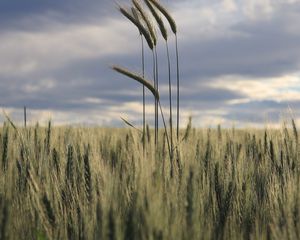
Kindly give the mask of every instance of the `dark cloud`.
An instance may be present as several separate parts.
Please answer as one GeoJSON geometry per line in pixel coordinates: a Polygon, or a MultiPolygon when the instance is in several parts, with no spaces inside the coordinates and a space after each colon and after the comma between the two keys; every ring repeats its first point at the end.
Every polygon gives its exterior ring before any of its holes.
{"type": "Polygon", "coordinates": [[[185,47],[184,56],[190,59],[189,65],[186,65],[184,69],[190,75],[198,74],[200,78],[209,78],[218,77],[224,75],[239,75],[257,77],[270,77],[292,72],[299,70],[300,51],[299,44],[300,36],[288,35],[282,32],[275,35],[259,34],[259,33],[251,35],[247,37],[238,37],[230,39],[220,39],[198,44],[195,42],[185,47]]]}
{"type": "MultiPolygon", "coordinates": [[[[64,23],[65,24],[79,24],[93,22],[103,22],[105,19],[118,16],[115,3],[109,0],[87,0],[83,1],[79,0],[67,0],[59,1],[45,0],[41,1],[37,0],[28,0],[24,1],[14,0],[4,0],[0,2],[0,30],[35,30],[37,31],[46,29],[45,27],[49,29],[57,27],[57,25],[64,23]]],[[[121,3],[127,1],[121,0],[121,3]]]]}
{"type": "Polygon", "coordinates": [[[300,21],[300,4],[288,7],[284,5],[280,8],[269,18],[254,20],[245,19],[231,26],[229,30],[235,33],[230,36],[218,37],[214,39],[204,40],[199,37],[199,39],[189,40],[182,44],[182,57],[189,60],[184,69],[190,75],[198,75],[203,78],[208,78],[234,74],[235,75],[258,77],[265,77],[276,76],[292,72],[298,71],[300,64],[300,49],[299,45],[300,37],[300,28],[295,23],[300,21]]]}

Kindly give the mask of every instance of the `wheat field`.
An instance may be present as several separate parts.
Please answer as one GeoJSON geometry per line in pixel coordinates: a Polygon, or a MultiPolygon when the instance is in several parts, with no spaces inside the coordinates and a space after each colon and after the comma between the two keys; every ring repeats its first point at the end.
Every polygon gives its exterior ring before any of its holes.
{"type": "Polygon", "coordinates": [[[146,152],[144,157],[142,133],[131,129],[63,127],[39,127],[18,128],[7,122],[0,130],[0,155],[1,159],[0,182],[0,239],[299,239],[300,221],[299,223],[300,195],[299,186],[300,170],[298,134],[295,124],[284,124],[281,130],[221,129],[195,129],[190,122],[186,129],[180,132],[181,141],[178,147],[180,167],[170,176],[170,161],[163,133],[159,131],[160,145],[155,153],[154,148],[153,130],[147,130],[146,152]]]}
{"type": "MultiPolygon", "coordinates": [[[[142,104],[142,127],[133,125],[130,120],[122,119],[130,128],[113,128],[66,126],[54,126],[26,125],[26,107],[24,107],[24,127],[16,126],[8,116],[0,128],[0,240],[66,240],[99,240],[177,240],[208,239],[225,240],[256,239],[265,240],[300,239],[300,148],[298,131],[294,120],[283,121],[281,129],[265,129],[205,128],[194,128],[190,119],[186,128],[181,128],[181,94],[189,94],[184,79],[190,72],[181,72],[179,45],[177,35],[180,31],[174,18],[160,0],[131,0],[127,6],[116,4],[118,10],[140,38],[136,52],[140,51],[141,70],[137,72],[114,64],[112,70],[140,85],[142,104]],[[153,114],[149,116],[146,107],[149,96],[153,97],[153,114]],[[149,122],[154,122],[154,126],[148,126],[149,122]]],[[[282,61],[272,54],[273,62],[286,63],[286,57],[282,61]]],[[[50,87],[40,92],[47,98],[50,87]]],[[[279,91],[287,95],[293,93],[284,88],[279,91]]],[[[23,92],[35,92],[34,85],[23,92]]],[[[251,61],[247,60],[243,68],[255,58],[251,55],[251,61]]],[[[190,65],[202,66],[200,61],[190,65]]],[[[62,106],[69,105],[62,98],[62,106]]],[[[254,100],[247,93],[246,99],[254,100]]],[[[122,36],[123,32],[111,36],[122,36]]],[[[194,43],[200,39],[190,39],[194,43]]],[[[116,92],[121,88],[116,84],[116,92]]],[[[195,82],[196,87],[203,86],[195,82]]],[[[93,54],[93,61],[98,59],[93,54]]],[[[47,53],[43,48],[42,55],[47,53]]]]}

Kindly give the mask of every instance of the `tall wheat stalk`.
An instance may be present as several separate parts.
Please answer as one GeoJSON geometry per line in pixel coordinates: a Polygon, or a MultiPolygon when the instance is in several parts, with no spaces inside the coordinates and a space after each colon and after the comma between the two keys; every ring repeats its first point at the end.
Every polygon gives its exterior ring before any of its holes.
{"type": "Polygon", "coordinates": [[[170,173],[172,177],[173,175],[173,159],[174,153],[173,155],[174,150],[173,131],[173,122],[172,103],[172,92],[171,73],[170,56],[169,52],[168,39],[168,34],[163,21],[153,6],[153,5],[156,6],[149,0],[144,0],[146,4],[157,23],[160,30],[161,34],[165,41],[166,47],[167,58],[168,68],[168,78],[169,98],[169,109],[170,135],[171,155],[171,171],[170,173]]]}
{"type": "MultiPolygon", "coordinates": [[[[146,109],[145,104],[145,87],[143,84],[142,88],[143,102],[143,133],[142,137],[143,149],[143,155],[145,158],[145,145],[146,123],[146,118],[145,113],[146,109]]],[[[142,73],[143,79],[145,76],[145,63],[144,46],[144,42],[142,33],[139,29],[139,31],[141,42],[141,59],[142,73]]],[[[138,12],[136,8],[132,7],[131,9],[132,9],[133,16],[135,17],[136,21],[140,22],[140,20],[138,12]]]]}
{"type": "Polygon", "coordinates": [[[180,79],[179,60],[178,42],[177,31],[177,26],[175,21],[171,15],[165,7],[160,4],[157,0],[149,0],[165,17],[169,23],[170,26],[172,31],[175,36],[175,40],[176,56],[176,65],[177,71],[176,69],[177,87],[177,123],[176,130],[177,142],[179,142],[179,134],[180,108],[180,79]]]}
{"type": "Polygon", "coordinates": [[[177,72],[176,70],[177,80],[177,132],[177,142],[179,142],[179,134],[180,116],[180,78],[179,61],[179,57],[178,44],[178,40],[177,33],[175,33],[175,37],[176,53],[176,64],[177,72]]]}
{"type": "MultiPolygon", "coordinates": [[[[157,52],[156,54],[157,39],[154,27],[147,13],[145,12],[141,3],[139,0],[132,0],[134,7],[138,10],[140,18],[141,18],[140,22],[143,22],[147,29],[148,30],[153,42],[154,48],[152,51],[153,61],[153,72],[154,86],[158,91],[158,65],[157,52]]],[[[155,100],[155,144],[156,148],[158,144],[158,102],[159,101],[155,100]]]]}
{"type": "MultiPolygon", "coordinates": [[[[156,50],[156,44],[157,42],[154,28],[149,19],[147,15],[144,11],[141,5],[137,0],[133,0],[133,3],[137,10],[137,12],[133,7],[133,12],[135,16],[130,15],[130,13],[125,9],[121,7],[119,7],[120,12],[134,24],[145,38],[148,43],[149,48],[152,50],[153,55],[154,55],[154,47],[156,50]],[[141,23],[139,15],[139,14],[136,13],[139,12],[144,23],[145,23],[146,27],[141,23]]],[[[158,103],[156,99],[155,100],[155,145],[157,148],[158,142],[158,103]]],[[[158,66],[156,61],[158,60],[153,57],[154,86],[158,91],[158,81],[155,72],[157,71],[156,67],[158,66]]]]}
{"type": "MultiPolygon", "coordinates": [[[[177,88],[176,105],[176,116],[177,120],[176,125],[176,135],[177,143],[176,147],[177,157],[177,165],[179,169],[180,172],[181,170],[181,166],[179,153],[178,149],[179,141],[180,111],[180,79],[179,58],[178,43],[177,30],[177,26],[175,21],[171,15],[165,7],[160,3],[156,0],[147,0],[150,2],[162,13],[167,20],[173,33],[175,36],[175,41],[176,61],[176,76],[177,84],[176,82],[177,88]]],[[[169,70],[170,72],[170,66],[169,68],[168,66],[169,70]]],[[[169,85],[170,83],[170,78],[169,80],[169,85]]],[[[162,31],[163,37],[164,35],[162,31]]]]}
{"type": "Polygon", "coordinates": [[[113,69],[138,81],[143,85],[143,148],[145,152],[145,87],[151,91],[155,97],[155,145],[157,151],[158,141],[158,115],[159,109],[161,114],[168,142],[169,149],[171,170],[169,175],[173,176],[174,172],[174,150],[177,149],[177,159],[178,167],[180,167],[179,160],[178,146],[179,140],[179,85],[179,59],[178,52],[177,29],[175,21],[168,12],[161,4],[154,0],[144,0],[151,14],[155,20],[160,30],[162,36],[165,41],[167,62],[168,76],[169,124],[169,135],[161,104],[159,99],[155,94],[158,96],[159,88],[159,79],[157,45],[157,39],[154,27],[150,19],[144,10],[140,0],[132,0],[133,6],[130,13],[125,8],[119,7],[120,12],[137,27],[142,38],[142,77],[139,77],[128,70],[117,67],[113,67],[113,69]],[[177,143],[174,149],[173,130],[173,119],[172,96],[171,65],[167,31],[163,21],[160,15],[161,12],[168,21],[172,30],[175,35],[176,43],[177,82],[177,123],[176,129],[177,143]],[[144,53],[143,36],[147,42],[149,47],[152,51],[153,63],[153,85],[148,81],[145,80],[145,70],[144,53]]]}

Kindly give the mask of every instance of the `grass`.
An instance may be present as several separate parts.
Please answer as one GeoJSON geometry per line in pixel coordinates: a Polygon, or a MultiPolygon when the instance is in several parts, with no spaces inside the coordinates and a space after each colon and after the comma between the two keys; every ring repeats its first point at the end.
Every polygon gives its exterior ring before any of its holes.
{"type": "Polygon", "coordinates": [[[298,135],[295,124],[290,128],[285,125],[281,130],[272,130],[202,129],[194,129],[190,122],[185,131],[180,131],[180,136],[183,140],[179,147],[183,171],[174,173],[173,179],[168,173],[171,162],[163,161],[168,157],[166,148],[164,131],[159,131],[160,143],[156,154],[151,129],[148,133],[146,158],[143,157],[142,133],[128,129],[120,129],[53,127],[49,124],[46,128],[39,126],[15,129],[7,122],[0,130],[0,152],[2,166],[0,172],[0,239],[7,239],[299,239],[300,217],[300,169],[298,135]]]}

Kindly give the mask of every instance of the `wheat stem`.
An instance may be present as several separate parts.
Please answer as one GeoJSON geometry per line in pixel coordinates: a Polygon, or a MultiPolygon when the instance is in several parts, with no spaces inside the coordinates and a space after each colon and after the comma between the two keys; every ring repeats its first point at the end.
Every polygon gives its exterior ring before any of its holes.
{"type": "MultiPolygon", "coordinates": [[[[154,139],[155,147],[157,147],[158,141],[158,133],[157,135],[158,123],[157,105],[157,101],[155,98],[154,113],[154,127],[154,135],[155,135],[154,139]]],[[[157,91],[157,73],[156,75],[157,69],[157,59],[155,57],[155,51],[156,50],[152,51],[153,63],[153,72],[154,86],[157,91]]]]}
{"type": "MultiPolygon", "coordinates": [[[[145,111],[146,113],[145,100],[145,87],[143,84],[143,135],[142,139],[143,143],[143,156],[145,156],[145,141],[146,125],[146,118],[145,111]]],[[[144,47],[144,43],[142,35],[141,36],[141,45],[142,69],[142,75],[144,79],[145,77],[145,64],[144,47]]]]}
{"type": "MultiPolygon", "coordinates": [[[[158,92],[159,90],[159,81],[158,70],[159,72],[158,67],[158,60],[157,49],[155,46],[154,50],[155,56],[155,74],[156,86],[158,92]]],[[[155,105],[156,113],[155,111],[156,121],[156,127],[157,125],[156,129],[157,141],[158,143],[158,128],[159,124],[158,117],[158,102],[156,102],[156,107],[155,105]]]]}
{"type": "Polygon", "coordinates": [[[172,109],[172,91],[171,76],[171,72],[170,57],[168,43],[166,40],[167,61],[168,63],[168,75],[169,93],[169,109],[170,127],[170,133],[171,149],[173,153],[173,126],[172,109]]]}
{"type": "Polygon", "coordinates": [[[176,57],[177,73],[177,142],[179,142],[179,132],[180,110],[180,81],[179,64],[179,58],[178,47],[178,43],[177,34],[175,34],[176,53],[176,57]]]}
{"type": "MultiPolygon", "coordinates": [[[[166,124],[164,115],[162,109],[161,103],[159,99],[158,102],[158,103],[160,110],[162,118],[165,131],[167,141],[169,153],[170,159],[174,158],[172,156],[172,152],[170,144],[170,141],[168,133],[166,124]]],[[[163,160],[164,162],[164,159],[163,160]]]]}

